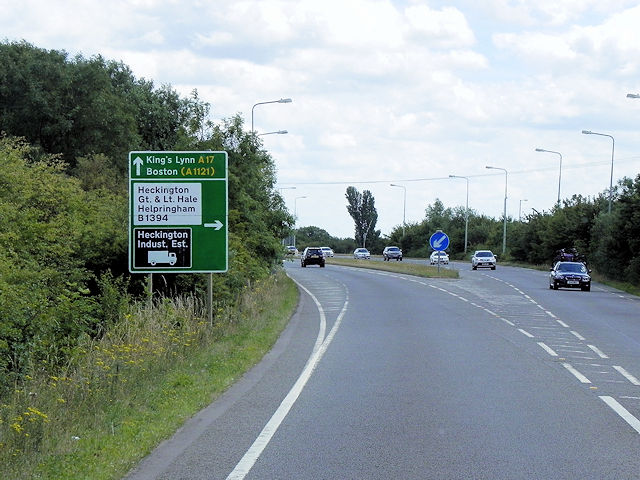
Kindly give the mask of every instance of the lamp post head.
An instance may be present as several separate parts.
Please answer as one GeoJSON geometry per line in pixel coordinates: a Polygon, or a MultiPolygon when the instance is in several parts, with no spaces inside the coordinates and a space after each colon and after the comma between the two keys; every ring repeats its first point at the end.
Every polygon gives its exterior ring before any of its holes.
{"type": "Polygon", "coordinates": [[[582,134],[593,134],[593,132],[591,131],[586,130],[582,130],[582,134]]]}
{"type": "Polygon", "coordinates": [[[292,99],[291,98],[287,98],[285,99],[281,99],[276,102],[278,103],[291,103],[292,101],[292,99]]]}
{"type": "Polygon", "coordinates": [[[640,98],[640,94],[631,94],[631,93],[626,95],[628,99],[629,98],[640,98]]]}
{"type": "Polygon", "coordinates": [[[545,152],[545,151],[544,149],[536,148],[535,151],[538,152],[545,152]]]}

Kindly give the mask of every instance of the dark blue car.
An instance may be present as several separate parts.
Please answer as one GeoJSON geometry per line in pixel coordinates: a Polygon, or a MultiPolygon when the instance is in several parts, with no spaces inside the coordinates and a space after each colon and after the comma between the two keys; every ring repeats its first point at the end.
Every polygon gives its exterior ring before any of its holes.
{"type": "Polygon", "coordinates": [[[559,288],[579,288],[584,291],[590,291],[591,283],[590,271],[583,263],[577,262],[558,262],[551,270],[549,281],[549,288],[557,290],[559,288]]]}

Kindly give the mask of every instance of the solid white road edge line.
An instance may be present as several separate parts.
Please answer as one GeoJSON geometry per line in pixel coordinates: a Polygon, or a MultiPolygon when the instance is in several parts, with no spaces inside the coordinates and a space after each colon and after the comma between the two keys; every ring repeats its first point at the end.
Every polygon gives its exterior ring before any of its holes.
{"type": "MultiPolygon", "coordinates": [[[[340,313],[337,318],[335,323],[329,334],[317,350],[311,356],[300,376],[294,385],[269,421],[265,426],[252,445],[227,478],[227,480],[242,480],[249,472],[266,447],[299,396],[314,370],[321,359],[336,333],[340,325],[347,308],[348,302],[348,293],[347,298],[340,313]]],[[[304,290],[313,298],[320,311],[324,314],[319,301],[305,288],[304,290]]]]}

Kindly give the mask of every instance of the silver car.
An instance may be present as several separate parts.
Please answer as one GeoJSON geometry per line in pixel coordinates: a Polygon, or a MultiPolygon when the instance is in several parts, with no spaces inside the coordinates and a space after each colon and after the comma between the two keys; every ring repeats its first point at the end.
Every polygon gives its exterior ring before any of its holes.
{"type": "Polygon", "coordinates": [[[321,249],[325,257],[325,258],[330,257],[334,257],[334,251],[329,247],[321,247],[321,249]]]}
{"type": "Polygon", "coordinates": [[[471,258],[472,269],[475,270],[478,268],[490,268],[495,271],[496,267],[496,258],[494,254],[489,250],[480,250],[475,252],[471,258]]]}
{"type": "Polygon", "coordinates": [[[353,251],[354,259],[370,259],[370,252],[365,248],[358,248],[353,251]]]}
{"type": "Polygon", "coordinates": [[[389,246],[384,248],[383,253],[383,259],[384,261],[388,261],[392,259],[394,259],[397,261],[402,261],[402,251],[399,247],[395,246],[389,246]]]}

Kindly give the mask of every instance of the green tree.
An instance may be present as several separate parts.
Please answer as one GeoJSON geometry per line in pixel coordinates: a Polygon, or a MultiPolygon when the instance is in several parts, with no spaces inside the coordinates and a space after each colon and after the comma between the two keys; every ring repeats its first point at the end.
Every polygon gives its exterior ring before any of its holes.
{"type": "MultiPolygon", "coordinates": [[[[91,335],[96,332],[100,321],[96,303],[87,287],[93,276],[84,266],[83,252],[96,238],[86,232],[91,228],[98,230],[103,223],[95,201],[82,190],[79,181],[64,174],[64,165],[54,158],[36,162],[29,161],[31,148],[23,142],[5,137],[0,139],[0,176],[3,180],[0,190],[0,372],[14,374],[26,373],[37,364],[53,368],[68,361],[80,335],[91,335]]],[[[113,217],[113,205],[110,201],[101,212],[109,218],[113,217]]]]}
{"type": "Polygon", "coordinates": [[[378,217],[377,211],[375,207],[375,201],[370,191],[364,190],[361,195],[355,187],[349,186],[346,192],[346,196],[348,204],[347,207],[348,212],[353,219],[355,224],[355,240],[358,245],[366,246],[367,242],[371,245],[375,245],[377,240],[379,243],[380,231],[375,230],[378,217]]]}
{"type": "Polygon", "coordinates": [[[86,59],[79,55],[71,59],[64,51],[39,49],[26,42],[0,42],[0,63],[3,67],[0,71],[0,129],[10,135],[24,138],[35,148],[30,154],[61,154],[64,161],[74,168],[78,158],[103,153],[122,175],[127,172],[127,152],[131,150],[172,150],[178,147],[189,149],[194,142],[208,138],[210,123],[206,119],[209,107],[199,99],[195,90],[189,98],[183,100],[168,84],[156,89],[151,81],[136,79],[128,67],[119,62],[105,60],[101,55],[86,59]]]}

